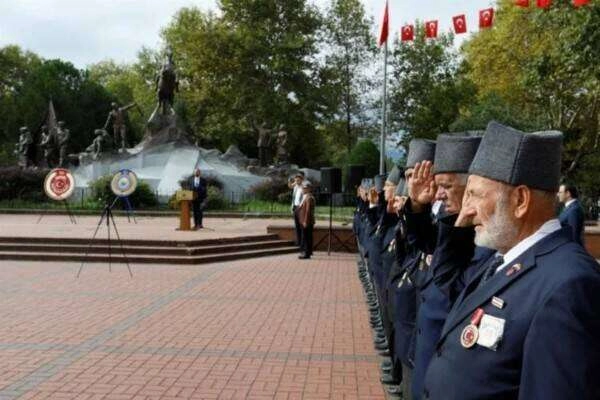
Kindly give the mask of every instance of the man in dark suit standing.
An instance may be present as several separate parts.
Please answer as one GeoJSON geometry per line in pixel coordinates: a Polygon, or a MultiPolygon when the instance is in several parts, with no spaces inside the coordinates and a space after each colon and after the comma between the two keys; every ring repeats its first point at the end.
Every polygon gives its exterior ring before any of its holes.
{"type": "Polygon", "coordinates": [[[203,229],[203,210],[205,206],[205,201],[207,197],[207,183],[205,179],[201,177],[201,172],[199,168],[196,168],[194,175],[190,179],[190,188],[195,192],[196,196],[192,203],[193,210],[194,224],[194,230],[203,229]]]}
{"type": "Polygon", "coordinates": [[[560,203],[565,204],[559,216],[559,221],[563,227],[567,226],[571,228],[574,242],[575,241],[582,245],[584,244],[584,211],[578,199],[579,196],[577,188],[571,184],[561,184],[557,195],[560,203]]]}

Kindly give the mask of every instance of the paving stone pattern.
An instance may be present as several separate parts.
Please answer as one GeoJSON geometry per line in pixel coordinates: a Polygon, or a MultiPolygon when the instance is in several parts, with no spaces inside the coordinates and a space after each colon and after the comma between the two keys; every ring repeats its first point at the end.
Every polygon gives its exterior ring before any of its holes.
{"type": "Polygon", "coordinates": [[[133,265],[134,278],[130,279],[124,265],[114,265],[111,273],[104,264],[86,264],[80,278],[75,279],[78,263],[0,262],[0,399],[348,399],[384,399],[384,393],[379,382],[378,359],[373,350],[367,310],[356,273],[356,259],[350,255],[318,253],[311,261],[302,261],[291,255],[197,266],[133,265]]]}

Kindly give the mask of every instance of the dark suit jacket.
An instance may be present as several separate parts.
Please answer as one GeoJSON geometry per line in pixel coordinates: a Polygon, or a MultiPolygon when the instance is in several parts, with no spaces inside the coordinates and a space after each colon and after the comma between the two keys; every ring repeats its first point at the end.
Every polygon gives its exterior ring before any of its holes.
{"type": "Polygon", "coordinates": [[[535,399],[554,400],[575,399],[588,400],[600,398],[600,273],[598,264],[580,245],[572,241],[569,229],[563,228],[535,244],[504,269],[495,274],[481,287],[476,286],[486,268],[481,268],[455,302],[445,322],[436,350],[426,374],[423,398],[451,400],[484,399],[488,400],[535,399]],[[505,323],[502,338],[496,350],[475,344],[471,349],[461,346],[461,333],[478,307],[482,308],[485,314],[503,319],[505,323]],[[492,304],[492,297],[501,298],[501,306],[492,304]]]}
{"type": "Polygon", "coordinates": [[[559,220],[562,226],[569,226],[571,230],[573,239],[577,242],[583,245],[584,243],[584,211],[579,200],[575,199],[568,207],[564,208],[561,212],[559,216],[559,220]]]}
{"type": "Polygon", "coordinates": [[[195,186],[194,183],[194,177],[192,176],[189,180],[188,185],[189,183],[190,190],[196,192],[196,198],[193,202],[202,203],[207,197],[207,183],[205,179],[201,177],[200,178],[200,182],[199,186],[195,186]]]}

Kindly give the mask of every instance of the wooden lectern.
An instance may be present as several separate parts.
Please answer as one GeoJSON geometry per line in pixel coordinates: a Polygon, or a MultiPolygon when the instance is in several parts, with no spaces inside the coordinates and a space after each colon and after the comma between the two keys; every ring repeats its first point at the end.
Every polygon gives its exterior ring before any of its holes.
{"type": "Polygon", "coordinates": [[[191,190],[178,190],[176,193],[176,201],[178,201],[180,205],[180,224],[178,230],[184,231],[188,231],[192,230],[190,220],[190,207],[191,203],[196,197],[196,193],[191,190]]]}

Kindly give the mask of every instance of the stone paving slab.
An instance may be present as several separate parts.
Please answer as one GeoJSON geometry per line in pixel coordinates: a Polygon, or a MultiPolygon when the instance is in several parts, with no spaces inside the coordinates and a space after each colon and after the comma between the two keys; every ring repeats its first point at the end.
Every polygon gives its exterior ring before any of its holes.
{"type": "MultiPolygon", "coordinates": [[[[188,241],[223,238],[252,235],[263,235],[267,233],[267,226],[274,224],[279,225],[286,225],[286,221],[281,219],[205,218],[204,225],[207,229],[195,231],[177,231],[179,220],[175,217],[136,217],[137,223],[129,222],[125,216],[115,216],[118,231],[122,239],[169,240],[188,241]]],[[[87,238],[91,239],[98,224],[100,216],[76,216],[77,224],[71,224],[67,215],[45,215],[38,224],[39,215],[21,214],[0,214],[0,237],[26,237],[87,238]]],[[[107,239],[107,231],[106,226],[103,222],[96,236],[101,239],[107,239]]],[[[328,222],[318,221],[317,226],[328,226],[328,222]]],[[[293,226],[293,219],[291,215],[288,225],[293,226]]],[[[114,230],[110,234],[114,239],[114,230]]]]}
{"type": "Polygon", "coordinates": [[[380,399],[384,398],[378,371],[379,358],[374,353],[366,308],[356,271],[355,259],[352,255],[318,253],[311,261],[301,261],[291,255],[196,266],[132,265],[134,277],[130,278],[125,267],[113,266],[112,273],[102,263],[85,266],[80,279],[75,279],[78,263],[1,262],[0,270],[0,399],[380,399]]]}

